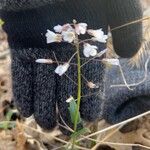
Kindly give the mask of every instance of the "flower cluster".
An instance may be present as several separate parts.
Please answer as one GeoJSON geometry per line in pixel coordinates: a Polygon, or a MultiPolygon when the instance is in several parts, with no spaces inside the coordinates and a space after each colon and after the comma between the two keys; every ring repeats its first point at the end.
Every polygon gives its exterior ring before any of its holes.
{"type": "Polygon", "coordinates": [[[48,45],[50,43],[56,42],[60,42],[64,41],[70,43],[71,43],[76,39],[76,35],[75,37],[76,33],[77,35],[86,34],[86,33],[92,36],[91,40],[96,41],[103,43],[106,43],[106,41],[108,37],[109,36],[105,35],[103,31],[102,30],[102,29],[95,30],[89,29],[88,31],[87,26],[89,26],[85,23],[78,23],[80,24],[75,24],[71,25],[71,24],[58,25],[54,27],[54,30],[55,32],[48,30],[47,31],[46,36],[48,45]]]}
{"type": "MultiPolygon", "coordinates": [[[[92,36],[91,39],[86,40],[89,41],[96,41],[102,43],[106,43],[107,41],[108,36],[103,33],[102,29],[95,30],[86,28],[89,26],[85,23],[79,23],[77,24],[75,20],[73,24],[66,23],[68,24],[60,25],[58,25],[54,27],[54,31],[47,30],[46,37],[47,41],[47,45],[48,44],[56,42],[58,43],[62,42],[66,42],[70,43],[75,44],[75,42],[79,35],[82,35],[87,34],[91,36],[92,36]]],[[[92,45],[86,42],[79,41],[81,42],[79,43],[83,43],[83,52],[84,56],[88,58],[89,57],[93,57],[98,56],[98,48],[96,45],[92,45]]],[[[69,66],[70,59],[69,62],[67,62],[63,64],[58,65],[58,66],[55,71],[59,76],[62,76],[68,69],[70,65],[69,66]]],[[[38,63],[51,63],[54,61],[50,60],[39,59],[35,61],[38,63]]]]}

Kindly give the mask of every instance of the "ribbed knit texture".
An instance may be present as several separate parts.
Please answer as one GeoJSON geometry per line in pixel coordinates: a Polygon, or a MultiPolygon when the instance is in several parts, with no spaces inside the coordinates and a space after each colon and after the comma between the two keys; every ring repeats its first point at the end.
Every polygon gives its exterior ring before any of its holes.
{"type": "MultiPolygon", "coordinates": [[[[134,90],[129,90],[126,86],[122,87],[111,87],[111,85],[117,85],[124,84],[121,73],[120,72],[118,66],[114,66],[111,68],[107,68],[105,76],[105,99],[103,102],[102,106],[103,118],[107,120],[108,122],[112,124],[117,123],[135,116],[150,110],[150,62],[149,64],[147,78],[143,83],[132,87],[130,87],[134,90]]],[[[120,60],[121,64],[126,80],[128,84],[136,84],[143,80],[145,76],[145,68],[131,68],[131,66],[126,64],[128,63],[127,59],[124,59],[120,60]]],[[[146,58],[145,61],[146,63],[146,58]]]]}
{"type": "MultiPolygon", "coordinates": [[[[55,25],[59,24],[72,23],[73,18],[80,22],[84,22],[88,24],[89,28],[95,29],[102,28],[106,35],[108,30],[108,25],[119,25],[141,17],[141,12],[139,2],[131,0],[124,3],[121,9],[117,6],[120,5],[118,0],[111,1],[116,5],[114,7],[105,0],[75,0],[55,1],[51,4],[50,0],[39,1],[38,5],[36,5],[39,0],[28,1],[28,0],[15,3],[18,1],[9,1],[2,1],[6,4],[0,12],[1,17],[5,22],[3,29],[8,33],[8,41],[12,51],[12,65],[13,87],[15,103],[22,114],[26,117],[30,117],[33,113],[38,124],[45,129],[50,129],[55,127],[57,119],[56,108],[56,102],[58,106],[58,110],[66,124],[71,127],[73,126],[70,119],[70,115],[68,109],[68,105],[65,100],[71,95],[76,98],[77,90],[77,85],[75,84],[65,76],[60,77],[54,73],[57,64],[48,65],[44,64],[36,64],[34,60],[41,58],[50,58],[54,59],[53,52],[54,51],[59,61],[68,61],[74,52],[71,45],[66,43],[60,43],[46,44],[45,34],[47,29],[52,30],[55,25]],[[119,14],[118,19],[110,19],[110,14],[119,14]],[[133,5],[138,5],[140,9],[133,9],[133,5]],[[31,9],[32,5],[38,6],[31,9]],[[132,1],[133,1],[132,5],[128,8],[132,1]]],[[[103,92],[103,84],[104,66],[101,62],[91,61],[82,68],[82,73],[88,81],[99,84],[100,88],[96,89],[89,89],[84,79],[82,79],[82,95],[81,108],[80,110],[82,118],[87,121],[93,121],[101,118],[101,104],[103,100],[101,92],[103,92]]],[[[114,38],[114,43],[119,43],[116,46],[117,51],[121,52],[120,55],[125,57],[132,56],[137,52],[139,47],[134,45],[135,39],[139,46],[141,42],[141,25],[134,25],[128,31],[128,28],[123,28],[127,35],[121,34],[121,31],[117,32],[119,38],[115,38],[116,34],[113,34],[114,38]],[[129,37],[134,34],[135,30],[133,29],[136,27],[137,36],[129,39],[128,44],[126,48],[126,54],[131,53],[128,55],[122,55],[122,47],[124,50],[124,43],[119,39],[123,36],[129,35],[129,37]]],[[[77,67],[72,64],[66,74],[75,82],[77,82],[77,67]]],[[[99,52],[107,47],[105,44],[96,44],[99,48],[99,52]]],[[[74,57],[73,63],[77,63],[74,57]]],[[[59,120],[61,124],[63,124],[60,118],[59,120]]],[[[62,131],[68,134],[64,129],[62,131]]],[[[86,62],[82,59],[82,63],[86,62]]],[[[83,58],[82,51],[81,53],[83,58]]]]}
{"type": "Polygon", "coordinates": [[[113,43],[113,44],[115,51],[119,56],[124,57],[130,57],[134,56],[137,52],[141,45],[142,33],[142,26],[141,22],[136,23],[129,25],[126,26],[119,29],[113,30],[115,28],[138,20],[142,18],[143,16],[142,10],[141,8],[140,1],[136,0],[116,0],[114,3],[114,0],[107,0],[107,8],[108,24],[109,24],[112,31],[113,43]],[[128,19],[123,19],[126,18],[128,19]]]}
{"type": "Polygon", "coordinates": [[[56,86],[56,79],[54,71],[56,67],[55,63],[54,65],[39,64],[35,63],[35,60],[39,58],[49,58],[54,59],[52,51],[48,49],[39,49],[35,48],[33,49],[29,48],[31,49],[12,49],[12,72],[14,97],[16,106],[24,117],[30,117],[33,113],[35,118],[37,122],[37,123],[45,129],[50,129],[56,126],[56,100],[55,96],[56,86]]]}
{"type": "Polygon", "coordinates": [[[8,11],[17,11],[25,9],[30,9],[46,5],[47,4],[51,4],[55,3],[59,1],[65,1],[63,0],[39,0],[41,1],[37,0],[24,0],[20,1],[16,0],[1,0],[0,3],[1,8],[2,8],[8,11]]]}

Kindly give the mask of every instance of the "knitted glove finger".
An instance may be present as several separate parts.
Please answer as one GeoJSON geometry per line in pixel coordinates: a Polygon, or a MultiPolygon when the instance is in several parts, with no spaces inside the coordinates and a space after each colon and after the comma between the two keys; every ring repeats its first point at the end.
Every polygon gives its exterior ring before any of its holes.
{"type": "Polygon", "coordinates": [[[116,53],[120,56],[124,58],[128,58],[134,56],[138,51],[141,45],[142,41],[142,21],[136,22],[135,21],[142,19],[143,15],[140,1],[138,0],[124,0],[126,1],[120,0],[111,0],[107,0],[107,10],[111,10],[109,11],[107,11],[108,23],[110,26],[112,34],[113,40],[113,45],[116,53]]]}
{"type": "Polygon", "coordinates": [[[34,108],[33,110],[33,105],[34,101],[33,100],[33,89],[32,91],[33,83],[33,70],[32,63],[28,62],[27,62],[16,57],[12,57],[12,67],[11,65],[12,73],[12,78],[13,82],[12,82],[14,98],[15,103],[17,107],[21,114],[25,117],[29,117],[33,114],[34,108]]]}
{"type": "Polygon", "coordinates": [[[134,90],[129,90],[126,86],[116,87],[111,87],[111,85],[120,85],[124,84],[122,77],[122,76],[119,71],[118,67],[114,66],[113,67],[112,69],[107,68],[105,82],[105,88],[106,98],[102,106],[103,115],[104,119],[110,123],[114,124],[130,118],[150,110],[150,96],[149,92],[150,88],[150,77],[149,79],[150,73],[148,68],[148,70],[147,79],[140,83],[143,79],[145,75],[145,71],[144,68],[132,68],[127,65],[127,60],[120,60],[126,80],[128,84],[135,84],[135,86],[130,87],[134,90]]]}
{"type": "Polygon", "coordinates": [[[56,85],[54,69],[56,68],[55,65],[39,64],[35,64],[34,67],[34,116],[37,123],[44,129],[49,130],[55,127],[56,125],[56,96],[55,98],[56,85]]]}
{"type": "MultiPolygon", "coordinates": [[[[35,62],[38,59],[43,58],[47,59],[49,58],[53,59],[51,49],[35,48],[22,49],[19,51],[15,49],[12,49],[12,54],[13,58],[19,57],[20,61],[24,62],[24,67],[28,69],[28,62],[32,63],[31,74],[31,81],[27,82],[25,82],[25,86],[27,86],[27,90],[26,87],[24,93],[21,90],[21,94],[27,95],[28,93],[28,86],[32,85],[29,89],[33,90],[32,91],[29,96],[28,94],[27,98],[31,96],[32,96],[32,101],[31,99],[32,105],[32,110],[34,114],[35,119],[39,125],[45,129],[52,129],[56,124],[56,108],[55,91],[56,85],[54,69],[57,67],[53,64],[48,64],[50,65],[44,64],[39,64],[35,62]]],[[[19,80],[23,80],[24,82],[24,79],[27,75],[27,78],[30,77],[28,74],[24,77],[24,75],[22,72],[22,76],[18,76],[19,80]]],[[[23,108],[24,104],[20,103],[21,107],[21,111],[25,112],[30,108],[23,108]]],[[[18,88],[19,88],[20,84],[17,84],[18,88]]],[[[18,73],[17,75],[16,73],[16,79],[17,77],[18,73]]],[[[14,68],[12,71],[15,70],[14,68]]]]}
{"type": "Polygon", "coordinates": [[[84,120],[89,121],[94,121],[97,119],[101,119],[101,105],[103,98],[103,82],[104,70],[104,66],[101,62],[94,60],[85,65],[82,69],[82,93],[81,106],[80,113],[81,111],[81,116],[84,120]],[[93,88],[91,84],[95,84],[93,88]]]}

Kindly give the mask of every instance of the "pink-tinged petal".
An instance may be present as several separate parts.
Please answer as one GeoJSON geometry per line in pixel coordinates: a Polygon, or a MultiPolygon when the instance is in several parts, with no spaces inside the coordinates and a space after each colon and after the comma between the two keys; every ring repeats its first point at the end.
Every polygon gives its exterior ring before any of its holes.
{"type": "Polygon", "coordinates": [[[85,34],[87,30],[87,24],[85,23],[80,23],[75,25],[75,30],[78,35],[83,34],[85,34]]]}

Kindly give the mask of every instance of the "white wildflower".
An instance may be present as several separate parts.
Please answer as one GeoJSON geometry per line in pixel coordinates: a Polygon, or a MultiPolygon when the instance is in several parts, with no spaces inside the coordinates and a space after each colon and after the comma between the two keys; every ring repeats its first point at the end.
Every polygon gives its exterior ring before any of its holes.
{"type": "Polygon", "coordinates": [[[119,66],[120,64],[119,59],[107,59],[106,58],[102,59],[103,62],[107,64],[119,66]]]}
{"type": "Polygon", "coordinates": [[[63,26],[59,25],[58,25],[54,27],[54,31],[58,33],[61,33],[63,28],[63,26]]]}
{"type": "Polygon", "coordinates": [[[62,33],[63,39],[65,42],[72,43],[75,39],[75,32],[73,31],[63,31],[62,33]]]}
{"type": "Polygon", "coordinates": [[[71,96],[65,101],[68,103],[70,103],[74,98],[71,96]]]}
{"type": "Polygon", "coordinates": [[[97,55],[97,51],[98,47],[93,45],[91,45],[87,43],[86,44],[85,42],[84,47],[83,53],[85,57],[96,56],[97,55]]]}
{"type": "Polygon", "coordinates": [[[55,73],[59,75],[60,76],[62,76],[68,69],[70,65],[68,64],[70,63],[66,63],[62,65],[60,65],[55,69],[55,73]]]}
{"type": "Polygon", "coordinates": [[[40,63],[51,64],[53,63],[53,60],[51,59],[38,59],[37,58],[36,63],[40,63]]]}
{"type": "Polygon", "coordinates": [[[97,41],[102,43],[106,43],[108,41],[106,41],[108,38],[108,36],[104,34],[105,33],[101,30],[103,29],[94,30],[90,29],[92,30],[88,30],[88,34],[95,37],[92,38],[92,40],[97,41]]]}
{"type": "Polygon", "coordinates": [[[85,23],[80,23],[75,25],[75,30],[78,35],[83,34],[85,34],[87,30],[87,24],[85,23]]]}
{"type": "Polygon", "coordinates": [[[55,26],[54,28],[55,32],[60,33],[62,33],[64,31],[73,31],[74,30],[70,24],[64,24],[63,26],[59,25],[55,26]]]}
{"type": "Polygon", "coordinates": [[[63,24],[63,30],[61,31],[74,31],[73,27],[69,24],[65,24],[64,26],[63,24]]]}
{"type": "Polygon", "coordinates": [[[47,30],[47,32],[45,36],[46,36],[47,40],[47,44],[55,42],[61,42],[62,40],[62,36],[59,34],[57,34],[49,30],[47,30]]]}

